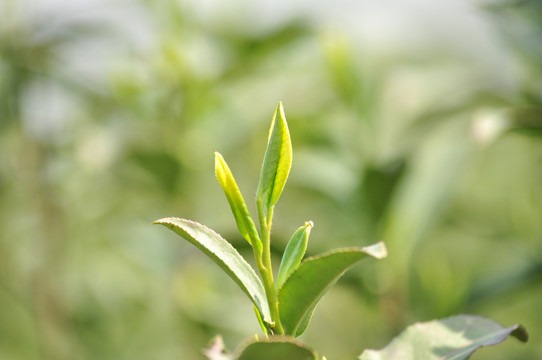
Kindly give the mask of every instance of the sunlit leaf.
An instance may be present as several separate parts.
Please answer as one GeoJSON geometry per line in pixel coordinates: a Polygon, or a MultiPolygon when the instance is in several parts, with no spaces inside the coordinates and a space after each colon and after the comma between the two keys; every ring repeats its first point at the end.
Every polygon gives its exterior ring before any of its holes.
{"type": "Polygon", "coordinates": [[[272,206],[276,204],[283,190],[289,174],[292,162],[292,148],[290,136],[283,108],[281,103],[279,103],[275,112],[270,129],[267,146],[262,166],[257,193],[257,201],[263,204],[267,214],[272,206]]]}
{"type": "Polygon", "coordinates": [[[261,250],[261,243],[254,223],[250,215],[245,202],[232,173],[229,167],[220,153],[215,152],[215,170],[216,176],[224,192],[229,203],[241,235],[252,245],[261,250]]]}
{"type": "Polygon", "coordinates": [[[305,323],[305,329],[309,319],[305,317],[312,312],[318,302],[325,293],[348,268],[368,255],[381,259],[388,254],[384,243],[378,243],[367,247],[339,249],[317,256],[306,259],[288,278],[279,292],[280,318],[286,334],[298,336],[302,333],[298,330],[304,330],[301,324],[305,323]]]}
{"type": "Polygon", "coordinates": [[[241,288],[250,298],[266,322],[271,322],[271,318],[268,305],[265,294],[264,288],[260,280],[252,268],[238,252],[234,249],[232,245],[215,232],[203,225],[193,221],[179,218],[170,217],[157,220],[153,223],[163,225],[170,229],[197,247],[224,270],[241,288]]]}
{"type": "Polygon", "coordinates": [[[317,360],[317,354],[312,350],[293,338],[281,336],[272,336],[265,340],[254,341],[245,346],[242,350],[239,356],[234,359],[243,360],[277,360],[281,359],[294,360],[317,360]]]}
{"type": "Polygon", "coordinates": [[[527,331],[520,325],[516,325],[506,328],[491,320],[476,316],[460,315],[445,319],[416,324],[409,327],[382,350],[365,350],[358,360],[462,360],[467,359],[480,347],[499,344],[511,335],[524,342],[528,340],[527,331]]]}
{"type": "Polygon", "coordinates": [[[276,287],[281,288],[287,278],[300,264],[304,256],[307,246],[308,240],[313,224],[312,222],[306,222],[305,225],[296,230],[289,241],[284,252],[278,272],[276,287]]]}

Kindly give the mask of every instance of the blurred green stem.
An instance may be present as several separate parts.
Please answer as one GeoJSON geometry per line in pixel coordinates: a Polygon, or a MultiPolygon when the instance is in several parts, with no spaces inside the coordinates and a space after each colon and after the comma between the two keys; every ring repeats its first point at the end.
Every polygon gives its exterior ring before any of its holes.
{"type": "Polygon", "coordinates": [[[41,255],[31,276],[33,312],[35,317],[41,349],[41,353],[44,359],[70,359],[69,333],[66,327],[67,320],[58,295],[60,291],[55,291],[56,285],[53,280],[55,276],[55,264],[59,263],[62,245],[61,241],[64,237],[62,225],[62,210],[54,196],[55,190],[52,184],[43,179],[43,174],[47,165],[50,148],[26,136],[22,139],[24,145],[21,149],[21,163],[24,167],[21,171],[29,198],[30,211],[36,215],[37,226],[39,235],[35,240],[34,245],[41,255]]]}

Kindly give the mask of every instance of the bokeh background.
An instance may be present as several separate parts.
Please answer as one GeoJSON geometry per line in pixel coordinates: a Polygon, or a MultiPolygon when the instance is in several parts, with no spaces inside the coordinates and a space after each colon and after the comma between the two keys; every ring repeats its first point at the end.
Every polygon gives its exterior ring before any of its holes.
{"type": "Polygon", "coordinates": [[[215,334],[222,334],[229,349],[260,330],[248,299],[216,266],[185,241],[151,222],[164,216],[192,218],[220,232],[246,255],[251,253],[238,234],[226,200],[213,174],[213,150],[224,154],[247,200],[253,199],[271,117],[278,101],[283,101],[294,145],[294,161],[290,179],[276,210],[273,249],[276,261],[291,233],[309,219],[315,223],[307,253],[316,254],[332,248],[386,241],[391,255],[384,261],[367,260],[354,268],[325,296],[302,340],[331,360],[354,359],[366,348],[381,348],[410,323],[461,313],[485,315],[507,326],[522,322],[533,338],[526,346],[514,340],[478,352],[472,359],[542,359],[542,155],[540,106],[542,102],[542,1],[501,1],[441,0],[287,1],[3,0],[0,4],[0,360],[52,359],[202,359],[201,351],[215,334]]]}

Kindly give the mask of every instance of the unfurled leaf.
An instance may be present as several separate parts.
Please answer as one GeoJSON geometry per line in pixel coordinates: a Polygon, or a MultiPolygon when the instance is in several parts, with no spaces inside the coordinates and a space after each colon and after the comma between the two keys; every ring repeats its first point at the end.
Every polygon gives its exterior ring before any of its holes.
{"type": "Polygon", "coordinates": [[[229,167],[220,153],[215,152],[215,170],[216,176],[225,194],[230,206],[240,232],[243,237],[260,252],[261,244],[255,225],[250,215],[245,202],[229,167]]]}
{"type": "Polygon", "coordinates": [[[157,220],[153,223],[164,225],[197,247],[224,270],[241,288],[250,298],[260,313],[265,322],[271,323],[271,318],[268,305],[265,294],[264,288],[260,280],[252,268],[238,252],[234,249],[232,245],[215,232],[203,225],[193,221],[179,218],[170,217],[157,220]]]}
{"type": "Polygon", "coordinates": [[[309,360],[317,360],[317,354],[300,342],[292,338],[283,336],[273,336],[263,340],[253,341],[243,347],[241,353],[234,359],[243,360],[309,360]]]}
{"type": "Polygon", "coordinates": [[[529,339],[527,333],[521,325],[516,325],[506,328],[491,320],[477,316],[459,315],[450,318],[415,324],[409,327],[382,350],[365,350],[358,360],[462,360],[467,359],[480,347],[499,344],[511,335],[522,341],[525,342],[529,339]]]}
{"type": "Polygon", "coordinates": [[[288,177],[292,162],[292,147],[288,128],[282,105],[280,102],[274,114],[269,134],[267,148],[265,153],[260,176],[257,193],[257,201],[265,207],[266,214],[268,214],[270,208],[276,204],[282,192],[288,177]]]}
{"type": "Polygon", "coordinates": [[[280,289],[288,277],[298,267],[302,260],[306,251],[308,240],[313,224],[312,222],[306,222],[305,225],[295,231],[287,245],[282,258],[277,277],[276,287],[280,289]]]}
{"type": "Polygon", "coordinates": [[[386,247],[382,242],[367,247],[339,249],[317,256],[306,259],[287,279],[279,291],[280,317],[285,333],[289,335],[299,336],[310,320],[310,315],[318,302],[325,293],[348,268],[368,255],[381,259],[387,255],[386,247]]]}

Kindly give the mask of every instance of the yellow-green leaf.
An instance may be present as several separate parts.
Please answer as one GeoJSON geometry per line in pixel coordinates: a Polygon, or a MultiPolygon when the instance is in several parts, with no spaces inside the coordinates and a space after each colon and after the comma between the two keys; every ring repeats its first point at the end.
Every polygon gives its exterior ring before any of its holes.
{"type": "Polygon", "coordinates": [[[230,169],[226,162],[220,153],[215,152],[215,171],[217,179],[223,190],[229,203],[240,233],[244,238],[260,252],[261,252],[261,242],[254,223],[249,213],[248,209],[241,193],[230,169]]]}
{"type": "Polygon", "coordinates": [[[282,104],[280,101],[274,114],[268,137],[268,142],[262,166],[257,193],[257,201],[265,206],[266,215],[270,208],[276,204],[283,190],[289,174],[292,162],[292,148],[290,136],[282,104]]]}

